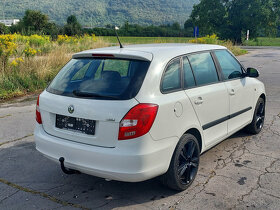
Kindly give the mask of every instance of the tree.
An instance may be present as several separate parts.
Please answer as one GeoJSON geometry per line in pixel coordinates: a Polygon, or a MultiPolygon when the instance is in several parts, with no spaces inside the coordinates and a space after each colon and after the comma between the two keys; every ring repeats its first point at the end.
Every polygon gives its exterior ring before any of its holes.
{"type": "Polygon", "coordinates": [[[187,19],[184,24],[185,35],[190,37],[193,36],[194,29],[195,25],[192,20],[193,19],[187,19]]]}
{"type": "Polygon", "coordinates": [[[20,22],[16,24],[11,26],[10,28],[9,26],[10,33],[19,33],[24,34],[25,28],[25,27],[22,20],[20,20],[20,22]]]}
{"type": "Polygon", "coordinates": [[[17,24],[11,26],[10,28],[10,32],[13,33],[20,33],[28,35],[36,33],[41,34],[45,34],[50,35],[54,38],[56,38],[59,32],[59,27],[54,23],[48,21],[49,19],[47,15],[43,14],[39,11],[31,10],[27,10],[22,20],[17,24]]]}
{"type": "Polygon", "coordinates": [[[244,37],[247,30],[250,30],[250,38],[256,38],[260,29],[264,29],[267,33],[269,28],[275,28],[275,34],[276,32],[276,25],[275,27],[276,16],[273,11],[273,2],[270,0],[234,0],[227,3],[228,13],[228,19],[230,24],[229,26],[231,33],[226,36],[231,39],[238,43],[242,43],[242,37],[244,37]]]}
{"type": "Polygon", "coordinates": [[[4,25],[6,24],[0,23],[0,34],[7,34],[9,32],[9,28],[6,26],[4,25]]]}
{"type": "Polygon", "coordinates": [[[192,28],[192,30],[195,26],[192,20],[193,19],[187,19],[184,24],[184,29],[187,29],[192,28]]]}
{"type": "Polygon", "coordinates": [[[199,4],[195,5],[194,6],[192,12],[190,16],[191,21],[194,25],[199,27],[201,33],[205,35],[207,34],[211,34],[215,33],[221,36],[222,30],[226,22],[225,19],[226,13],[226,9],[224,5],[223,0],[201,0],[199,4]]]}
{"type": "Polygon", "coordinates": [[[79,24],[77,19],[75,15],[72,15],[68,16],[67,20],[67,24],[75,24],[73,25],[78,24],[79,24]]]}
{"type": "Polygon", "coordinates": [[[200,28],[200,31],[203,35],[216,33],[220,37],[224,39],[230,39],[237,43],[241,43],[242,39],[245,35],[247,30],[250,30],[250,37],[255,38],[261,30],[266,35],[275,36],[277,31],[277,27],[280,22],[279,18],[280,12],[280,0],[211,0],[213,1],[205,0],[200,0],[200,3],[194,6],[189,20],[186,21],[185,28],[191,25],[191,22],[200,28]]]}
{"type": "Polygon", "coordinates": [[[78,35],[80,35],[82,32],[82,28],[76,17],[77,16],[72,15],[67,18],[67,23],[64,27],[64,33],[69,36],[78,35]]]}
{"type": "Polygon", "coordinates": [[[60,28],[61,27],[59,27],[54,23],[48,23],[45,27],[44,29],[44,33],[51,36],[53,39],[57,39],[58,33],[59,35],[60,28]]]}
{"type": "Polygon", "coordinates": [[[124,27],[125,32],[128,32],[130,27],[129,23],[130,22],[126,21],[125,20],[124,27]]]}
{"type": "Polygon", "coordinates": [[[105,27],[105,28],[110,29],[114,29],[114,26],[110,24],[107,24],[105,27]]]}
{"type": "Polygon", "coordinates": [[[181,28],[179,23],[178,22],[174,22],[172,25],[172,29],[175,30],[180,30],[180,28],[181,28]]]}
{"type": "Polygon", "coordinates": [[[274,0],[273,3],[273,5],[275,9],[275,12],[274,10],[276,17],[276,26],[277,30],[276,34],[279,38],[280,34],[280,0],[274,0]]]}
{"type": "Polygon", "coordinates": [[[25,15],[22,20],[24,27],[27,31],[31,31],[42,32],[44,28],[48,23],[48,16],[44,14],[43,15],[40,11],[30,10],[26,10],[25,15]]]}
{"type": "Polygon", "coordinates": [[[264,31],[266,36],[276,36],[277,32],[277,27],[279,22],[280,8],[280,0],[265,0],[267,1],[262,1],[262,5],[263,11],[262,9],[263,14],[263,18],[266,19],[262,21],[265,23],[268,23],[264,25],[263,24],[264,31]]]}

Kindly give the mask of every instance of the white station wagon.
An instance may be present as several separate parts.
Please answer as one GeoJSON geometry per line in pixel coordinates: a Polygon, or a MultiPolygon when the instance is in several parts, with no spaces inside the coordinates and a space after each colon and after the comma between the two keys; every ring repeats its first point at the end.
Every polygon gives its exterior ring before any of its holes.
{"type": "Polygon", "coordinates": [[[191,185],[198,171],[199,155],[244,127],[251,133],[256,134],[260,132],[264,123],[266,95],[263,83],[255,79],[259,74],[257,70],[252,68],[245,69],[232,54],[225,47],[213,45],[181,44],[154,44],[152,45],[133,45],[122,48],[114,47],[91,50],[78,53],[66,64],[47,88],[37,99],[35,138],[37,150],[49,158],[59,163],[63,171],[68,174],[80,172],[108,179],[130,182],[137,182],[146,180],[160,175],[164,184],[173,189],[184,190],[191,185]]]}

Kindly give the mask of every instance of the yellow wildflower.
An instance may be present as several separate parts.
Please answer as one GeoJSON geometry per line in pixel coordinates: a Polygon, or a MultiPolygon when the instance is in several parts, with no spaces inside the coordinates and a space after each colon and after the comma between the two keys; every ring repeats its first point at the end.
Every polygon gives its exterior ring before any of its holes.
{"type": "Polygon", "coordinates": [[[35,55],[37,52],[37,50],[28,46],[27,46],[24,51],[24,53],[26,57],[35,56],[35,55]]]}
{"type": "Polygon", "coordinates": [[[24,62],[23,58],[21,57],[17,58],[16,58],[9,64],[14,67],[15,67],[19,65],[20,63],[24,62]]]}

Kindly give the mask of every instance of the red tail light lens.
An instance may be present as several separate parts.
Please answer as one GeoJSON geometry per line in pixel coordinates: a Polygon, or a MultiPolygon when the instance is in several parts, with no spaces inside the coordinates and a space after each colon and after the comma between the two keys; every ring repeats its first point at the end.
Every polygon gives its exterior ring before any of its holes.
{"type": "Polygon", "coordinates": [[[39,107],[39,100],[40,94],[37,99],[36,112],[36,121],[40,124],[42,124],[42,121],[39,107]]]}
{"type": "Polygon", "coordinates": [[[124,117],[121,121],[119,127],[119,134],[118,139],[121,140],[125,140],[139,137],[145,135],[150,129],[153,124],[154,121],[158,110],[158,105],[154,104],[138,104],[129,111],[124,117]]]}

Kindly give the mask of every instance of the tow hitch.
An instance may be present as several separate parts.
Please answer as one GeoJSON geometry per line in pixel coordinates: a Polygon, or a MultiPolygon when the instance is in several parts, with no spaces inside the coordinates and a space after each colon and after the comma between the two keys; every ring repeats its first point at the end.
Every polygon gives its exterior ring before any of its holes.
{"type": "Polygon", "coordinates": [[[64,157],[60,157],[59,159],[62,171],[66,174],[80,174],[80,171],[72,169],[69,169],[64,166],[64,159],[65,161],[64,157]]]}

